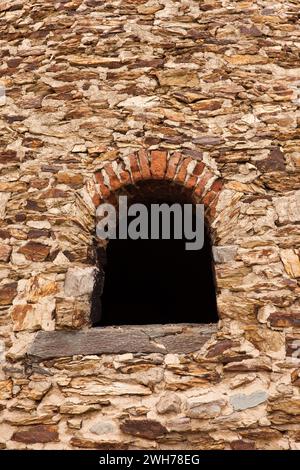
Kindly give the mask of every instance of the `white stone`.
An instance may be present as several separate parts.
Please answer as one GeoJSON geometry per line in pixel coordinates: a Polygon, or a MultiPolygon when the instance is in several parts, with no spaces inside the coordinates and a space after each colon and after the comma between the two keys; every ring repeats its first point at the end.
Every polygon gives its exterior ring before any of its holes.
{"type": "Polygon", "coordinates": [[[157,367],[158,368],[152,368],[144,372],[144,371],[141,372],[136,374],[136,380],[137,382],[150,387],[162,381],[164,377],[164,372],[161,368],[157,367]]]}
{"type": "Polygon", "coordinates": [[[75,297],[87,294],[91,294],[94,286],[95,276],[97,269],[94,267],[78,268],[71,268],[67,271],[65,281],[64,290],[66,297],[75,297]]]}
{"type": "Polygon", "coordinates": [[[159,100],[157,97],[153,96],[134,96],[136,97],[131,97],[125,100],[126,101],[121,101],[118,105],[118,107],[133,108],[148,108],[153,106],[158,105],[159,100]]]}
{"type": "Polygon", "coordinates": [[[46,221],[39,221],[29,220],[28,222],[27,220],[27,225],[30,227],[37,229],[50,229],[51,227],[51,226],[50,222],[45,220],[46,221]]]}
{"type": "Polygon", "coordinates": [[[102,435],[111,434],[117,432],[118,429],[115,423],[111,421],[99,421],[95,423],[90,427],[90,432],[91,432],[98,435],[102,435]]]}
{"type": "Polygon", "coordinates": [[[0,106],[4,106],[6,104],[6,100],[5,87],[4,85],[0,84],[0,106]]]}
{"type": "Polygon", "coordinates": [[[214,261],[217,263],[224,263],[229,262],[234,260],[237,250],[237,246],[235,245],[225,245],[223,246],[213,246],[213,253],[214,261]]]}
{"type": "Polygon", "coordinates": [[[173,412],[178,413],[180,412],[181,404],[181,400],[179,396],[177,394],[169,392],[166,392],[166,393],[162,395],[160,399],[156,405],[157,413],[162,414],[173,412]]]}
{"type": "MultiPolygon", "coordinates": [[[[46,331],[50,331],[54,330],[55,326],[54,313],[56,304],[55,299],[42,298],[40,302],[36,304],[33,304],[32,308],[27,310],[15,320],[14,325],[14,331],[20,331],[24,330],[31,331],[35,331],[41,329],[46,331]]],[[[12,311],[19,309],[17,304],[12,306],[12,311]]]]}
{"type": "Polygon", "coordinates": [[[258,310],[257,318],[260,323],[267,323],[268,317],[269,319],[270,314],[276,311],[276,307],[274,305],[270,304],[266,304],[258,310]]]}
{"type": "Polygon", "coordinates": [[[295,222],[300,221],[300,190],[291,195],[283,197],[278,197],[273,199],[274,205],[276,210],[279,217],[279,223],[295,222]]]}
{"type": "Polygon", "coordinates": [[[66,265],[70,264],[70,260],[60,251],[56,257],[53,261],[53,265],[54,264],[58,266],[66,265]]]}
{"type": "Polygon", "coordinates": [[[6,206],[8,201],[10,197],[10,193],[4,192],[0,192],[0,220],[3,219],[4,219],[6,211],[6,206]]]}
{"type": "Polygon", "coordinates": [[[166,354],[165,359],[165,364],[170,365],[175,364],[179,364],[180,362],[180,361],[177,355],[173,354],[166,354]]]}
{"type": "Polygon", "coordinates": [[[298,256],[294,251],[293,249],[284,249],[280,250],[280,257],[287,273],[290,277],[295,278],[299,278],[300,276],[300,261],[298,256]]]}
{"type": "Polygon", "coordinates": [[[87,149],[86,148],[85,144],[77,144],[72,148],[72,152],[75,153],[85,153],[87,149]]]}
{"type": "Polygon", "coordinates": [[[7,352],[7,357],[10,359],[14,361],[22,359],[26,355],[28,348],[32,341],[35,333],[34,333],[23,332],[18,334],[18,337],[14,342],[12,346],[7,352]]]}
{"type": "Polygon", "coordinates": [[[208,419],[216,417],[220,415],[223,407],[226,405],[226,401],[223,399],[217,400],[205,401],[206,397],[199,396],[201,397],[194,397],[187,399],[186,406],[187,410],[186,412],[187,416],[193,418],[197,418],[208,419]]]}

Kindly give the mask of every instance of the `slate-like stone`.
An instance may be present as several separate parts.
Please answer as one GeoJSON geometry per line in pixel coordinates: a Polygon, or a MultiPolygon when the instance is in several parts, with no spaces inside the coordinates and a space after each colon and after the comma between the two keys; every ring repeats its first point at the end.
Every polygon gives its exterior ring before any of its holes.
{"type": "Polygon", "coordinates": [[[147,439],[156,439],[163,436],[167,433],[167,429],[160,422],[153,420],[132,420],[128,419],[121,424],[120,428],[122,432],[139,437],[147,439]]]}
{"type": "Polygon", "coordinates": [[[169,334],[170,328],[167,324],[164,336],[164,325],[160,326],[161,332],[161,336],[154,339],[151,335],[151,331],[156,330],[156,325],[136,327],[127,326],[115,327],[92,328],[86,331],[39,331],[35,337],[28,350],[28,356],[33,361],[37,361],[51,358],[78,355],[122,354],[127,352],[136,353],[151,353],[158,352],[163,354],[172,353],[187,353],[199,350],[217,329],[217,324],[209,324],[203,325],[187,326],[183,328],[183,332],[178,334],[169,334]]]}
{"type": "Polygon", "coordinates": [[[253,408],[266,401],[268,397],[268,394],[264,391],[257,391],[248,395],[246,394],[237,394],[230,397],[230,402],[232,406],[235,411],[240,411],[249,408],[253,408]]]}

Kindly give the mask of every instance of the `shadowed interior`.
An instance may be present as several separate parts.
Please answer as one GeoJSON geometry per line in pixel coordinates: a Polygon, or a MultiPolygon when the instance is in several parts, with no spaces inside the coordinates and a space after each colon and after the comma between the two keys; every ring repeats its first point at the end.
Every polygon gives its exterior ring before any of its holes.
{"type": "MultiPolygon", "coordinates": [[[[206,227],[204,245],[201,250],[185,250],[185,239],[153,240],[149,239],[145,240],[110,240],[102,264],[105,273],[104,281],[96,283],[93,299],[94,306],[92,309],[94,321],[94,326],[105,325],[186,323],[212,323],[218,321],[218,316],[216,303],[215,280],[210,237],[206,227]]],[[[155,197],[156,191],[151,192],[147,191],[145,195],[139,197],[135,194],[131,199],[131,203],[135,202],[144,203],[150,210],[150,203],[171,203],[178,202],[178,198],[171,202],[169,196],[163,199],[155,197]]],[[[187,198],[181,196],[180,203],[188,203],[187,198]]],[[[174,221],[171,217],[171,235],[174,228],[174,221]]]]}

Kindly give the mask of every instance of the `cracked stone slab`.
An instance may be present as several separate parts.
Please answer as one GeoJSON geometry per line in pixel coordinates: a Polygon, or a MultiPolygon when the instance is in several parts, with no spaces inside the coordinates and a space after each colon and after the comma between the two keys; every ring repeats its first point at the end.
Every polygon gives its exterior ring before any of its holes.
{"type": "Polygon", "coordinates": [[[36,335],[28,350],[27,355],[30,361],[35,362],[53,358],[80,355],[121,354],[129,352],[149,354],[150,353],[187,353],[199,350],[217,329],[217,325],[213,324],[211,325],[200,325],[182,327],[182,333],[178,333],[176,327],[170,334],[170,325],[161,325],[161,336],[155,341],[151,333],[159,326],[155,325],[148,326],[100,327],[84,331],[39,331],[36,335]],[[165,335],[163,335],[164,327],[166,328],[165,335]]]}

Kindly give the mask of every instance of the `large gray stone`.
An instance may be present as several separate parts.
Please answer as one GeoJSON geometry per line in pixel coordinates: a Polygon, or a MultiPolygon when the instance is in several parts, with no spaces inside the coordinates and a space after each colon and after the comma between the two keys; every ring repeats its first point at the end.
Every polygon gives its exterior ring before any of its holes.
{"type": "Polygon", "coordinates": [[[101,421],[94,423],[90,428],[90,432],[91,432],[98,435],[103,435],[111,433],[115,433],[118,429],[115,423],[111,421],[101,421]]]}

